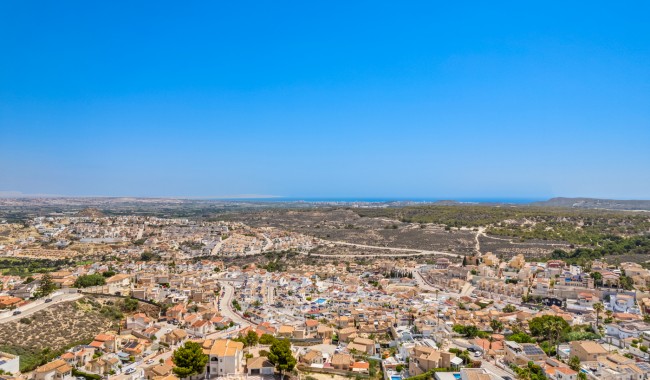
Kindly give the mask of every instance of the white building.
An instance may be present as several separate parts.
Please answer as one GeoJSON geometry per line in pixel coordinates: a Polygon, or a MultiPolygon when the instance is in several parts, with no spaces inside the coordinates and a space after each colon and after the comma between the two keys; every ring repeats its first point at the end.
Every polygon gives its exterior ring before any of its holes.
{"type": "Polygon", "coordinates": [[[19,371],[19,363],[20,359],[19,356],[6,353],[0,351],[0,370],[13,375],[18,375],[19,371]]]}
{"type": "Polygon", "coordinates": [[[209,359],[207,367],[207,377],[210,378],[225,376],[232,374],[241,374],[243,369],[243,351],[244,347],[243,343],[232,341],[228,339],[223,339],[221,340],[209,341],[209,340],[204,343],[204,349],[209,349],[209,359]],[[207,343],[209,346],[205,347],[207,343]]]}

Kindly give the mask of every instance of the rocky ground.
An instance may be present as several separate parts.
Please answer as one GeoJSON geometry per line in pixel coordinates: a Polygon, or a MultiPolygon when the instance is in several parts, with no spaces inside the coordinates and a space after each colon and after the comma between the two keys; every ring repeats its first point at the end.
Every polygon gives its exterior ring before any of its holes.
{"type": "Polygon", "coordinates": [[[75,342],[91,339],[98,333],[115,327],[115,321],[101,314],[98,308],[85,303],[83,300],[66,302],[54,305],[32,315],[13,322],[0,324],[0,341],[2,345],[23,346],[39,349],[47,348],[57,350],[75,342]]]}
{"type": "MultiPolygon", "coordinates": [[[[227,217],[231,220],[236,220],[255,227],[270,226],[293,231],[335,242],[343,242],[380,247],[389,247],[448,252],[461,255],[474,254],[476,247],[476,237],[478,229],[469,229],[445,228],[445,226],[433,224],[407,223],[385,217],[362,217],[350,209],[333,209],[287,210],[277,209],[248,213],[232,214],[227,217]]],[[[514,238],[480,235],[480,249],[482,253],[491,252],[506,258],[522,253],[528,257],[544,257],[557,248],[568,250],[570,246],[567,242],[555,241],[531,240],[524,241],[514,238]]],[[[363,254],[373,255],[390,253],[350,246],[321,247],[317,253],[350,255],[363,254]]]]}

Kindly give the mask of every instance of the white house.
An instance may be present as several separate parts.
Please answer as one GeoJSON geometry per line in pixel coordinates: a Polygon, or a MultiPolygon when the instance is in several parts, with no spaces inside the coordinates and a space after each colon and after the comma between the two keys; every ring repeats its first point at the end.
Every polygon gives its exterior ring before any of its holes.
{"type": "Polygon", "coordinates": [[[610,297],[610,301],[609,305],[611,309],[615,312],[630,312],[630,310],[636,306],[635,299],[634,295],[622,294],[612,294],[610,297]]]}
{"type": "Polygon", "coordinates": [[[0,369],[7,373],[14,375],[18,375],[19,371],[19,363],[20,359],[19,356],[6,353],[0,351],[0,369]]]}
{"type": "Polygon", "coordinates": [[[606,335],[615,337],[619,339],[634,338],[639,338],[645,332],[650,333],[650,326],[644,323],[634,322],[630,323],[610,324],[606,325],[606,335]]]}
{"type": "Polygon", "coordinates": [[[208,378],[224,376],[231,374],[241,374],[243,369],[243,351],[244,347],[243,343],[232,341],[228,339],[222,339],[213,341],[207,340],[204,343],[204,349],[209,350],[209,359],[206,370],[208,378]]]}

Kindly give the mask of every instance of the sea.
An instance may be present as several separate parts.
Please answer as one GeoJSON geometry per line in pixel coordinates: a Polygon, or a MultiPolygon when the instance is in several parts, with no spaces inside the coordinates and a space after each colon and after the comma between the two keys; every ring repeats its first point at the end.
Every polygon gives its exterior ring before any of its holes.
{"type": "Polygon", "coordinates": [[[431,203],[443,201],[453,201],[461,203],[474,204],[491,204],[495,203],[506,204],[526,204],[546,200],[549,198],[529,198],[503,197],[467,198],[439,197],[434,198],[428,197],[338,197],[267,197],[263,198],[236,198],[220,199],[216,198],[212,200],[221,200],[251,202],[293,202],[316,203],[413,203],[431,203]]]}

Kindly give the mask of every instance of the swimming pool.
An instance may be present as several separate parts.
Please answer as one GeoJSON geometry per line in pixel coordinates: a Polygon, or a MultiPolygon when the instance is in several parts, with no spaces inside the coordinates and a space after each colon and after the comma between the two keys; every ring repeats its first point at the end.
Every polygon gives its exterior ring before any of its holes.
{"type": "Polygon", "coordinates": [[[400,380],[402,379],[401,376],[396,376],[394,375],[389,378],[392,380],[400,380]]]}
{"type": "Polygon", "coordinates": [[[315,301],[318,304],[324,304],[326,301],[326,299],[320,298],[319,299],[315,301]]]}

